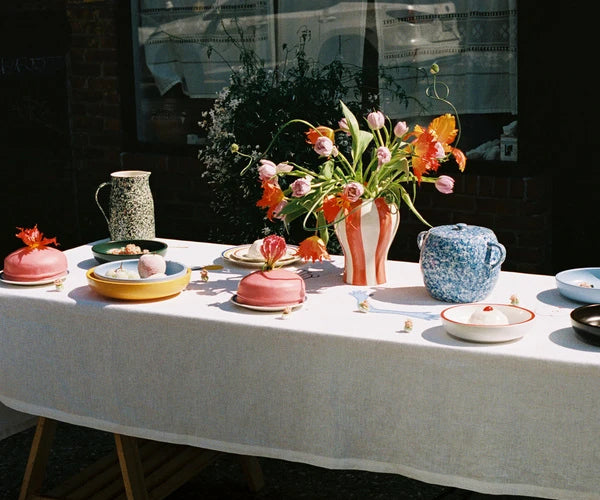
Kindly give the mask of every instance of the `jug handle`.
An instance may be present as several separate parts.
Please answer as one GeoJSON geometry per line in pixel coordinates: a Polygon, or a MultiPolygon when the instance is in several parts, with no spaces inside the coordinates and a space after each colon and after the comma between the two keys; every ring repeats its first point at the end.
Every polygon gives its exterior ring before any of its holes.
{"type": "Polygon", "coordinates": [[[420,251],[420,248],[421,250],[426,234],[427,236],[428,231],[422,231],[418,234],[417,239],[417,245],[420,251]]]}
{"type": "Polygon", "coordinates": [[[112,184],[109,182],[103,182],[103,183],[99,185],[95,193],[95,200],[107,223],[108,224],[110,224],[107,216],[99,201],[98,196],[99,192],[102,188],[112,184]]]}
{"type": "Polygon", "coordinates": [[[491,269],[495,268],[504,262],[506,256],[506,252],[505,248],[501,243],[493,242],[488,242],[488,252],[489,250],[488,258],[491,269]],[[492,258],[494,248],[498,250],[497,255],[498,253],[498,257],[494,262],[492,258]]]}

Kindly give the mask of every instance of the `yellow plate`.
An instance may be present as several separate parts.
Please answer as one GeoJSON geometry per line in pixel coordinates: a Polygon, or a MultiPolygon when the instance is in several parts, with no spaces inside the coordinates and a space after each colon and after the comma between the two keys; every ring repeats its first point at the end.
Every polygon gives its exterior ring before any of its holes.
{"type": "Polygon", "coordinates": [[[94,274],[94,268],[87,270],[86,275],[89,286],[98,293],[104,296],[112,298],[128,300],[148,300],[167,297],[177,294],[186,288],[190,280],[192,269],[188,268],[186,273],[171,280],[156,282],[141,283],[137,282],[133,283],[112,281],[103,280],[94,274]]]}

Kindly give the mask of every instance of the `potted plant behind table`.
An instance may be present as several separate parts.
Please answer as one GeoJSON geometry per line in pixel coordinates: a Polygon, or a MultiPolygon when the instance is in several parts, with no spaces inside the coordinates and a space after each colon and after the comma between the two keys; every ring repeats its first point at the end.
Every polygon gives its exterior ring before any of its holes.
{"type": "MultiPolygon", "coordinates": [[[[355,285],[373,285],[385,283],[387,254],[399,224],[399,208],[402,202],[427,226],[431,226],[415,208],[416,188],[422,183],[433,183],[440,192],[447,194],[453,191],[454,179],[446,175],[436,176],[439,166],[453,155],[462,173],[466,164],[466,158],[462,151],[451,145],[458,140],[460,126],[457,116],[447,113],[436,118],[425,128],[417,124],[411,131],[404,120],[394,124],[380,111],[372,111],[365,119],[366,130],[362,128],[357,118],[344,103],[340,102],[342,116],[336,130],[295,118],[284,124],[275,137],[293,124],[301,124],[305,129],[305,138],[321,161],[315,168],[296,163],[285,157],[255,158],[241,151],[237,144],[232,145],[232,151],[251,159],[242,174],[255,164],[263,193],[257,205],[266,209],[268,220],[279,219],[287,226],[295,220],[302,217],[302,228],[315,234],[300,243],[298,254],[305,260],[320,260],[328,257],[327,247],[330,228],[334,229],[345,255],[344,282],[355,285]]],[[[439,94],[436,78],[439,68],[435,63],[430,70],[434,82],[427,92],[430,97],[445,102],[456,112],[452,104],[439,94]]],[[[271,152],[268,146],[264,156],[271,152]]]]}
{"type": "MultiPolygon", "coordinates": [[[[207,130],[207,144],[200,148],[198,156],[204,167],[203,177],[215,193],[210,197],[210,206],[217,218],[208,235],[209,241],[225,243],[246,243],[280,231],[280,221],[266,218],[264,210],[256,206],[256,200],[261,197],[262,189],[253,177],[238,175],[247,161],[230,150],[231,143],[237,143],[242,151],[257,161],[264,156],[268,146],[273,157],[286,157],[301,165],[317,159],[310,148],[298,148],[297,131],[291,128],[282,130],[272,142],[275,133],[288,121],[299,116],[310,122],[337,123],[340,114],[339,101],[343,99],[348,108],[358,115],[375,106],[377,96],[369,93],[366,81],[374,76],[360,69],[337,60],[325,65],[310,61],[305,52],[305,47],[310,41],[309,32],[302,31],[297,47],[284,47],[286,59],[274,69],[268,68],[255,52],[243,45],[239,45],[241,67],[232,71],[230,84],[219,93],[211,110],[205,113],[200,125],[207,130]]],[[[417,99],[409,96],[389,78],[383,78],[387,90],[401,106],[407,106],[409,101],[416,103],[419,110],[425,113],[426,107],[417,99]]],[[[305,231],[299,222],[287,225],[287,243],[298,244],[305,236],[305,231]]],[[[416,76],[422,77],[423,69],[413,68],[416,76]]],[[[334,248],[336,241],[333,237],[330,245],[334,248]]],[[[379,74],[387,75],[382,67],[379,74]]]]}

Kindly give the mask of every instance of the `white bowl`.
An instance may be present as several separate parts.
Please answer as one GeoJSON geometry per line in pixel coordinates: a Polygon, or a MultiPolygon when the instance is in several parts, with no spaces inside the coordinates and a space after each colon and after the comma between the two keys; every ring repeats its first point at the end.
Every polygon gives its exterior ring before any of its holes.
{"type": "Polygon", "coordinates": [[[592,304],[600,304],[600,268],[589,268],[579,268],[563,271],[556,274],[555,278],[558,290],[564,296],[575,301],[592,304]]]}
{"type": "Polygon", "coordinates": [[[96,277],[106,281],[132,283],[152,283],[172,280],[186,274],[187,268],[185,265],[174,261],[166,261],[166,267],[165,276],[142,278],[117,278],[106,275],[107,273],[122,266],[124,270],[137,272],[139,260],[124,259],[124,260],[107,262],[94,268],[93,272],[96,277]]]}
{"type": "Polygon", "coordinates": [[[518,306],[503,304],[474,303],[454,306],[444,309],[441,313],[442,323],[446,331],[451,335],[469,341],[485,343],[505,342],[523,337],[531,327],[531,322],[536,317],[532,311],[518,306]],[[471,322],[471,315],[489,305],[506,316],[509,324],[475,324],[471,322]]]}

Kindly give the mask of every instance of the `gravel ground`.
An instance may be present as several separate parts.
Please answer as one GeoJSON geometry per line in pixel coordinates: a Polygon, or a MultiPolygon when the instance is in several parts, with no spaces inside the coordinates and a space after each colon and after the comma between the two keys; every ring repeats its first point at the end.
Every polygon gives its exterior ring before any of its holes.
{"type": "MultiPolygon", "coordinates": [[[[194,499],[213,500],[414,500],[535,500],[530,497],[486,495],[458,489],[429,484],[393,474],[383,474],[360,471],[332,470],[274,459],[260,459],[266,486],[256,494],[248,491],[239,463],[232,456],[224,455],[170,496],[169,500],[190,500],[194,499]]],[[[62,423],[58,426],[48,465],[44,490],[52,487],[115,449],[112,434],[62,423]]],[[[32,428],[0,441],[0,500],[17,500],[33,434],[32,428]]]]}

